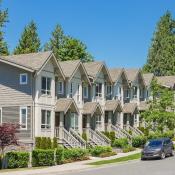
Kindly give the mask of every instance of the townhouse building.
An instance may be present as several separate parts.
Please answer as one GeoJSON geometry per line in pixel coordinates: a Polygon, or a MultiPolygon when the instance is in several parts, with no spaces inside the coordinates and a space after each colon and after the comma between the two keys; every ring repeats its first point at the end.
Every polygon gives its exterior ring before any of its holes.
{"type": "Polygon", "coordinates": [[[110,145],[110,140],[101,131],[114,131],[117,138],[125,137],[130,138],[129,130],[133,131],[134,135],[143,134],[138,130],[139,122],[139,112],[145,110],[148,106],[146,102],[151,99],[150,86],[153,76],[152,74],[142,74],[139,69],[128,69],[120,68],[108,69],[104,62],[95,62],[83,63],[79,60],[71,61],[58,62],[52,52],[42,52],[38,53],[24,54],[19,55],[1,56],[0,59],[0,123],[8,122],[20,124],[19,132],[18,136],[20,141],[27,144],[34,144],[35,137],[57,137],[60,144],[62,144],[66,147],[80,147],[85,148],[87,143],[92,146],[97,145],[110,145]],[[82,138],[82,133],[86,133],[88,139],[87,142],[82,138]]]}

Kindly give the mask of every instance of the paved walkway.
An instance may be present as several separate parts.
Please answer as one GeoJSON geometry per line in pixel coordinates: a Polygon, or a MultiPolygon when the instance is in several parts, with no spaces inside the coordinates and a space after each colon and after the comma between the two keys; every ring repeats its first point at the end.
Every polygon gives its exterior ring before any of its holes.
{"type": "Polygon", "coordinates": [[[77,162],[69,163],[61,165],[53,166],[48,168],[34,169],[28,170],[16,171],[0,173],[2,175],[25,175],[42,174],[48,174],[52,173],[71,172],[73,171],[86,169],[94,167],[91,165],[87,165],[87,163],[90,163],[95,162],[101,160],[108,160],[122,157],[137,153],[141,152],[140,151],[139,149],[137,150],[132,152],[126,153],[118,153],[117,155],[109,157],[103,158],[99,158],[93,157],[92,156],[90,160],[81,161],[77,162]]]}

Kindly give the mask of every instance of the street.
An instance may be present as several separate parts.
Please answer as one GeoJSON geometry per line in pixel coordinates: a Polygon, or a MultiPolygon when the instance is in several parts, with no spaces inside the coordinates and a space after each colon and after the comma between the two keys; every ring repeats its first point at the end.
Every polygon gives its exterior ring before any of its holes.
{"type": "MultiPolygon", "coordinates": [[[[169,157],[163,160],[159,160],[140,161],[134,161],[121,164],[113,164],[106,166],[94,168],[90,170],[91,169],[86,170],[78,171],[71,173],[57,173],[60,175],[102,175],[175,175],[175,157],[169,157]]],[[[56,173],[52,174],[54,175],[58,174],[56,173]]]]}

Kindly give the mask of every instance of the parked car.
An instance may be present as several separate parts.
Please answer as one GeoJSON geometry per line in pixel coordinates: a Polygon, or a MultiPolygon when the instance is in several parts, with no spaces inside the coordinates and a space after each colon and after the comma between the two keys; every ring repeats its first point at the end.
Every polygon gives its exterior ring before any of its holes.
{"type": "Polygon", "coordinates": [[[173,141],[172,143],[171,139],[167,138],[162,138],[160,139],[153,139],[148,141],[145,145],[141,153],[141,160],[149,159],[154,158],[159,158],[164,159],[167,155],[174,156],[174,152],[173,141]]]}

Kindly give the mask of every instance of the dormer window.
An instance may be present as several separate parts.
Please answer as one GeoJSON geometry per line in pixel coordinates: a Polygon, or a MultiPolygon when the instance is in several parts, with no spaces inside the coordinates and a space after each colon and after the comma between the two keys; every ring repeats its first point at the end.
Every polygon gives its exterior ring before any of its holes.
{"type": "Polygon", "coordinates": [[[59,81],[58,84],[58,94],[63,94],[64,92],[64,85],[63,81],[59,81]]]}
{"type": "Polygon", "coordinates": [[[88,85],[84,85],[83,90],[83,96],[84,98],[88,98],[88,85]]]}
{"type": "Polygon", "coordinates": [[[133,88],[133,98],[137,98],[137,87],[135,85],[133,88]]]}
{"type": "Polygon", "coordinates": [[[97,83],[96,86],[96,97],[102,97],[102,83],[97,83]]]}
{"type": "Polygon", "coordinates": [[[51,78],[47,77],[42,77],[41,88],[41,92],[42,94],[51,95],[51,78]]]}
{"type": "Polygon", "coordinates": [[[113,95],[112,94],[112,86],[111,85],[107,85],[107,91],[106,89],[107,93],[106,91],[107,96],[113,95]]]}
{"type": "Polygon", "coordinates": [[[28,80],[28,78],[27,73],[23,73],[25,74],[20,74],[20,85],[26,85],[28,80]]]}

